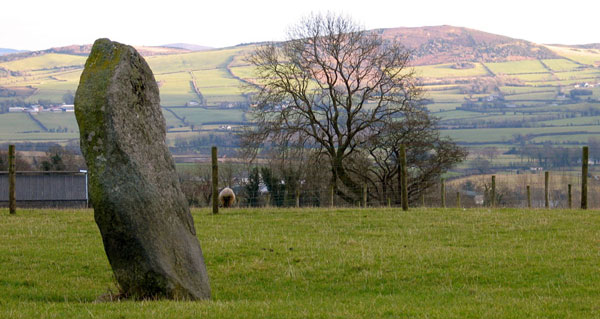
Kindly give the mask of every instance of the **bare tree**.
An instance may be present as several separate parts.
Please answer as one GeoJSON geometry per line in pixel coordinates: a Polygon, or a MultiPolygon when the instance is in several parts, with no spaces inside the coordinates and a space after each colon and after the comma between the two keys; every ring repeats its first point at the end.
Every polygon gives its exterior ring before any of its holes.
{"type": "Polygon", "coordinates": [[[424,110],[415,109],[413,113],[407,114],[404,118],[391,121],[378,134],[373,136],[369,144],[363,148],[365,156],[371,159],[374,165],[370,165],[368,169],[354,169],[353,173],[362,174],[364,179],[368,180],[375,192],[371,192],[371,198],[384,202],[388,199],[394,199],[396,203],[400,203],[400,149],[403,143],[407,148],[407,170],[409,174],[407,189],[410,203],[417,201],[422,193],[437,183],[441,175],[447,171],[454,165],[464,160],[467,154],[465,149],[456,145],[450,138],[441,136],[437,126],[437,119],[431,116],[424,110]]]}
{"type": "Polygon", "coordinates": [[[288,32],[289,40],[283,43],[275,43],[261,46],[248,59],[249,63],[256,67],[257,83],[260,89],[256,96],[257,105],[250,115],[256,126],[242,135],[242,145],[256,150],[264,143],[280,144],[285,141],[288,145],[297,142],[320,151],[329,159],[331,174],[331,183],[337,195],[349,202],[354,202],[360,195],[360,183],[348,172],[347,161],[387,120],[411,112],[422,94],[412,70],[408,68],[410,53],[397,43],[384,41],[378,34],[364,30],[351,19],[332,15],[313,15],[303,20],[288,32]]]}

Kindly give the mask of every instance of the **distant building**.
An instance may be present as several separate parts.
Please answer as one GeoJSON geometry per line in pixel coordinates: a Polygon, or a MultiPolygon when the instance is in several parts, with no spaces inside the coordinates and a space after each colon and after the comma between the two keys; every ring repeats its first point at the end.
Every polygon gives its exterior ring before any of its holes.
{"type": "Polygon", "coordinates": [[[18,113],[25,112],[25,108],[23,107],[9,107],[9,113],[18,113]]]}
{"type": "Polygon", "coordinates": [[[31,106],[25,110],[25,112],[34,113],[39,113],[41,107],[42,110],[44,108],[38,105],[33,105],[35,106],[31,106]]]}
{"type": "Polygon", "coordinates": [[[61,106],[61,110],[64,112],[74,112],[74,105],[70,105],[66,104],[61,106]]]}

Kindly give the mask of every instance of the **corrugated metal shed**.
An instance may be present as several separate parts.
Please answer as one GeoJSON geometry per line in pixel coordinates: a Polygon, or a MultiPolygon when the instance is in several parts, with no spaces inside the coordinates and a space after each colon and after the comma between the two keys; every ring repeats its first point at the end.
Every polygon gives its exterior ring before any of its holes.
{"type": "MultiPolygon", "coordinates": [[[[17,172],[16,181],[16,193],[17,205],[21,202],[65,202],[76,201],[81,202],[85,206],[87,202],[86,172],[17,172]]],[[[0,172],[0,202],[8,202],[8,172],[0,172]]]]}

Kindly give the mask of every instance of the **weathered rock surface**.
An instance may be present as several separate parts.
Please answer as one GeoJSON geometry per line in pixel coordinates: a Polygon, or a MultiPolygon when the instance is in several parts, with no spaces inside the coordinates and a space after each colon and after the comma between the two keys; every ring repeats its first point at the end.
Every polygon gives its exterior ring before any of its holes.
{"type": "Polygon", "coordinates": [[[159,103],[159,90],[149,66],[133,47],[99,38],[94,44],[83,71],[75,99],[75,113],[80,130],[81,148],[89,170],[90,193],[95,219],[101,233],[106,253],[122,292],[126,297],[139,298],[205,299],[210,297],[210,287],[203,257],[187,202],[180,188],[173,161],[165,142],[166,133],[165,122],[159,103]]]}

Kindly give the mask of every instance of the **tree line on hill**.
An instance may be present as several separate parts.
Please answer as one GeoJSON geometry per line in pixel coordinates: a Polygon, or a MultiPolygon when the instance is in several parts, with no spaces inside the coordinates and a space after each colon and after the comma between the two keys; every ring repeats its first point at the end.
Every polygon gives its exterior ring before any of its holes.
{"type": "MultiPolygon", "coordinates": [[[[39,157],[31,157],[29,161],[24,157],[17,154],[16,159],[16,171],[78,171],[81,169],[85,169],[85,163],[78,148],[76,148],[54,144],[48,148],[44,155],[39,157]]],[[[8,151],[4,147],[0,152],[0,171],[8,171],[8,151]]]]}

